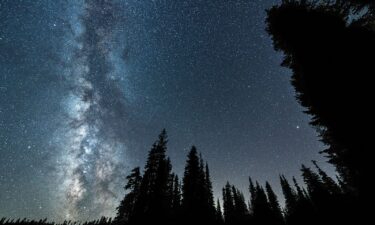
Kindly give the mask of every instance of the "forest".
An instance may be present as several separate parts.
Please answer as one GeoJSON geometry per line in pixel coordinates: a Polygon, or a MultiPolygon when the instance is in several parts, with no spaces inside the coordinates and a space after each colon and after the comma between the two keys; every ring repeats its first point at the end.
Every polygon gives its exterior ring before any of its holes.
{"type": "MultiPolygon", "coordinates": [[[[272,39],[275,50],[280,51],[284,54],[282,65],[292,71],[291,83],[296,92],[296,99],[311,117],[310,123],[317,131],[326,148],[321,152],[336,169],[338,175],[334,178],[328,176],[314,160],[312,169],[301,164],[301,173],[303,184],[297,182],[296,178],[289,180],[281,174],[279,178],[286,204],[282,204],[268,182],[263,184],[249,177],[248,190],[251,199],[245,199],[244,192],[228,182],[222,189],[221,199],[214,199],[208,162],[203,159],[196,147],[192,146],[187,158],[183,176],[179,177],[172,171],[172,164],[167,155],[167,132],[163,130],[149,152],[144,168],[134,168],[124,181],[126,194],[117,209],[116,218],[103,218],[96,221],[86,222],[64,221],[62,225],[102,225],[106,224],[123,225],[154,224],[271,225],[356,224],[372,224],[371,209],[373,193],[370,182],[372,162],[369,125],[373,115],[370,105],[373,99],[370,94],[373,84],[369,78],[375,74],[375,4],[373,0],[284,0],[279,4],[267,10],[266,29],[272,39]]],[[[50,222],[46,219],[37,221],[26,219],[13,220],[2,218],[0,225],[52,225],[57,223],[50,222]]]]}

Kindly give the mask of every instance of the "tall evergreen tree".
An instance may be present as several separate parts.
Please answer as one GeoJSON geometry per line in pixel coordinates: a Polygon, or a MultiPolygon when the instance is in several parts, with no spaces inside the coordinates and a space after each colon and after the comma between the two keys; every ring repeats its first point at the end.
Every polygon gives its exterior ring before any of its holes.
{"type": "Polygon", "coordinates": [[[295,217],[297,221],[304,221],[303,223],[307,225],[311,224],[311,225],[319,223],[318,220],[318,215],[309,195],[305,189],[301,188],[294,176],[293,181],[296,192],[296,197],[297,201],[296,202],[296,206],[295,217]]]}
{"type": "Polygon", "coordinates": [[[216,208],[216,224],[220,224],[218,225],[224,224],[223,214],[222,211],[219,199],[217,199],[216,208]]]}
{"type": "Polygon", "coordinates": [[[207,205],[207,212],[209,215],[211,221],[215,220],[216,210],[214,204],[214,199],[213,195],[212,184],[209,170],[208,163],[206,163],[205,168],[205,179],[204,177],[205,186],[204,184],[206,194],[204,195],[206,199],[207,205]]]}
{"type": "Polygon", "coordinates": [[[326,201],[329,197],[329,193],[319,175],[311,170],[312,169],[305,167],[307,166],[302,165],[301,172],[302,170],[302,174],[305,184],[306,184],[309,196],[310,196],[315,204],[325,204],[326,201]]]}
{"type": "Polygon", "coordinates": [[[188,158],[186,163],[184,175],[183,180],[182,193],[183,197],[182,204],[182,208],[184,215],[184,219],[186,223],[204,223],[206,224],[213,223],[215,219],[215,212],[213,202],[211,198],[210,193],[212,193],[212,188],[211,181],[206,179],[207,174],[204,169],[204,166],[202,156],[198,157],[198,153],[194,145],[188,155],[188,158]]]}
{"type": "Polygon", "coordinates": [[[233,214],[234,220],[234,224],[246,224],[248,223],[248,219],[249,213],[244,197],[243,193],[242,193],[234,186],[232,186],[232,192],[234,207],[234,216],[233,214]]]}
{"type": "Polygon", "coordinates": [[[175,224],[180,222],[181,212],[181,189],[179,181],[178,176],[174,174],[171,174],[171,175],[168,187],[169,191],[168,197],[169,207],[169,224],[175,224]]]}
{"type": "Polygon", "coordinates": [[[234,224],[235,220],[235,205],[232,192],[232,188],[228,181],[223,189],[223,212],[225,224],[229,224],[230,225],[234,224]]]}
{"type": "Polygon", "coordinates": [[[186,163],[184,175],[183,179],[182,194],[183,198],[182,203],[182,208],[186,218],[191,218],[196,216],[197,210],[196,206],[200,204],[199,184],[198,180],[200,175],[200,169],[199,158],[197,154],[196,146],[193,146],[188,154],[188,158],[186,163]]]}
{"type": "Polygon", "coordinates": [[[255,202],[254,202],[256,198],[256,191],[255,187],[251,178],[249,176],[249,186],[250,198],[250,202],[249,207],[251,212],[253,212],[253,207],[255,204],[255,202]]]}
{"type": "Polygon", "coordinates": [[[297,208],[297,196],[294,189],[292,188],[286,178],[282,175],[281,174],[280,179],[281,187],[284,195],[285,201],[285,208],[284,210],[286,223],[289,225],[298,225],[303,221],[299,221],[296,214],[297,208]]]}
{"type": "Polygon", "coordinates": [[[135,206],[135,210],[134,217],[129,219],[131,223],[140,224],[145,224],[153,222],[164,223],[167,221],[170,213],[170,198],[168,198],[169,188],[169,181],[171,169],[171,165],[169,159],[166,158],[167,140],[167,135],[165,130],[162,130],[158,140],[153,145],[149,153],[145,168],[144,175],[141,183],[139,196],[135,206]]]}
{"type": "Polygon", "coordinates": [[[177,175],[174,176],[173,193],[173,209],[176,213],[180,211],[181,203],[181,186],[177,175]]]}
{"type": "Polygon", "coordinates": [[[266,194],[262,186],[260,186],[258,182],[256,182],[254,199],[252,201],[252,206],[254,224],[258,225],[265,224],[273,224],[272,212],[270,204],[268,202],[266,194]]]}
{"type": "Polygon", "coordinates": [[[131,172],[131,174],[126,177],[128,181],[125,187],[123,188],[128,192],[120,203],[119,207],[117,209],[117,214],[115,220],[117,221],[126,222],[130,219],[129,218],[133,216],[135,204],[138,198],[140,191],[140,189],[142,178],[139,167],[135,167],[131,172]]]}
{"type": "Polygon", "coordinates": [[[314,165],[318,171],[318,172],[323,183],[326,189],[333,195],[338,195],[342,193],[342,191],[340,187],[332,178],[328,176],[326,172],[325,172],[318,166],[317,162],[313,160],[314,161],[312,161],[314,165]]]}
{"type": "Polygon", "coordinates": [[[281,208],[276,195],[272,189],[271,185],[267,182],[266,183],[266,189],[268,201],[271,209],[272,218],[271,216],[272,224],[276,225],[280,225],[284,224],[284,219],[282,213],[281,208]]]}
{"type": "Polygon", "coordinates": [[[306,197],[305,194],[305,190],[302,189],[298,183],[295,177],[293,176],[292,178],[294,186],[296,190],[297,196],[297,200],[298,198],[302,198],[306,197]]]}
{"type": "Polygon", "coordinates": [[[307,187],[308,194],[313,204],[315,209],[317,210],[319,223],[329,223],[327,224],[333,223],[337,220],[336,216],[333,210],[335,205],[333,196],[327,188],[321,179],[319,175],[306,166],[302,165],[302,170],[301,168],[303,178],[305,183],[307,187]]]}

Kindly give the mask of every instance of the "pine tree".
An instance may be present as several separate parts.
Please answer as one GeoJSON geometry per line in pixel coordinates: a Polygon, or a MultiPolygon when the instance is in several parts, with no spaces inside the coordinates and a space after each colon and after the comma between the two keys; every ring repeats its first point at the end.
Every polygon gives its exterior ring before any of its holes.
{"type": "Polygon", "coordinates": [[[302,198],[306,197],[305,194],[305,190],[302,190],[302,189],[298,183],[295,177],[293,175],[292,180],[297,193],[297,200],[298,198],[302,198]]]}
{"type": "Polygon", "coordinates": [[[294,189],[292,188],[287,180],[284,176],[280,175],[280,181],[285,200],[285,219],[287,224],[294,225],[299,225],[301,221],[298,220],[296,213],[298,207],[297,206],[297,196],[294,189]]]}
{"type": "Polygon", "coordinates": [[[164,129],[159,136],[159,139],[153,145],[149,153],[145,168],[144,175],[141,184],[139,197],[136,203],[134,217],[130,219],[131,223],[140,224],[144,224],[154,222],[160,223],[165,222],[170,214],[170,204],[168,196],[169,186],[169,182],[171,167],[170,161],[166,158],[167,140],[167,135],[164,129]]]}
{"type": "Polygon", "coordinates": [[[188,159],[186,163],[184,175],[183,180],[182,193],[183,197],[182,204],[183,211],[186,218],[190,218],[195,216],[195,211],[197,210],[196,205],[200,204],[199,198],[198,179],[200,171],[199,168],[199,159],[197,155],[197,151],[195,146],[192,147],[188,155],[188,159]]]}
{"type": "Polygon", "coordinates": [[[324,184],[319,175],[311,170],[312,169],[305,167],[307,166],[302,165],[301,172],[302,170],[302,175],[305,183],[307,186],[307,190],[309,195],[312,199],[314,203],[319,204],[323,204],[327,198],[328,197],[329,199],[329,191],[326,189],[324,184]]]}
{"type": "Polygon", "coordinates": [[[253,211],[253,207],[255,204],[255,202],[254,202],[256,198],[256,191],[255,187],[251,178],[249,176],[249,186],[250,198],[250,202],[249,207],[250,205],[250,211],[254,212],[253,211]]]}
{"type": "Polygon", "coordinates": [[[201,156],[198,157],[198,154],[195,146],[194,145],[189,153],[185,168],[182,191],[183,191],[182,209],[184,214],[185,222],[188,223],[213,223],[215,219],[215,209],[213,204],[212,195],[212,185],[209,176],[209,172],[204,170],[204,165],[203,160],[201,156]]]}
{"type": "Polygon", "coordinates": [[[228,181],[223,189],[223,211],[225,224],[230,224],[228,225],[234,224],[235,220],[235,208],[231,185],[230,185],[228,181]]]}
{"type": "Polygon", "coordinates": [[[140,169],[141,168],[137,167],[131,171],[131,174],[126,177],[128,181],[125,187],[123,188],[128,192],[120,203],[119,207],[117,209],[117,214],[115,220],[117,221],[126,222],[130,219],[129,218],[133,216],[135,204],[138,199],[138,196],[140,191],[140,187],[142,179],[142,177],[140,173],[140,169]]]}
{"type": "Polygon", "coordinates": [[[223,214],[222,211],[219,199],[217,199],[216,210],[216,224],[220,224],[218,225],[224,224],[223,214]]]}
{"type": "Polygon", "coordinates": [[[258,182],[256,182],[255,189],[255,199],[253,199],[253,204],[252,206],[254,223],[258,225],[265,224],[271,224],[273,223],[272,216],[272,212],[271,207],[268,202],[266,194],[262,186],[260,186],[258,182]]]}
{"type": "Polygon", "coordinates": [[[317,162],[313,160],[314,161],[312,161],[314,165],[318,171],[319,174],[321,179],[324,184],[324,185],[329,192],[333,195],[339,195],[343,192],[342,191],[340,187],[332,178],[328,176],[326,172],[325,172],[318,166],[317,162]]]}
{"type": "Polygon", "coordinates": [[[172,174],[170,178],[169,191],[169,201],[170,207],[169,224],[174,224],[179,223],[180,218],[181,214],[181,189],[179,181],[178,176],[174,174],[172,174]]]}
{"type": "Polygon", "coordinates": [[[266,182],[266,189],[268,201],[271,209],[272,216],[271,221],[272,219],[272,224],[276,225],[280,225],[284,224],[284,219],[282,213],[281,208],[276,195],[272,189],[272,188],[268,182],[266,182]]]}
{"type": "MultiPolygon", "coordinates": [[[[167,203],[168,210],[170,214],[169,213],[169,217],[173,217],[174,211],[174,188],[175,176],[177,176],[173,173],[171,173],[168,179],[167,189],[168,189],[165,202],[167,203]]],[[[170,163],[169,157],[168,159],[168,163],[170,163]]]]}
{"type": "Polygon", "coordinates": [[[233,224],[247,224],[248,220],[249,212],[246,205],[243,193],[242,193],[234,186],[232,186],[232,192],[234,207],[234,216],[233,214],[234,220],[233,224]]]}
{"type": "Polygon", "coordinates": [[[311,224],[311,225],[319,223],[318,220],[318,215],[316,211],[315,207],[314,207],[309,195],[306,190],[301,188],[297,182],[297,180],[293,176],[293,181],[296,191],[297,198],[295,216],[297,221],[300,221],[307,225],[311,224]]]}
{"type": "Polygon", "coordinates": [[[336,217],[336,213],[333,213],[334,207],[335,207],[333,195],[332,195],[323,182],[320,176],[309,168],[308,168],[303,165],[301,170],[303,178],[305,183],[307,187],[308,194],[314,206],[317,210],[319,222],[332,223],[337,222],[334,217],[336,217]]]}
{"type": "Polygon", "coordinates": [[[204,178],[205,184],[205,190],[206,194],[204,195],[206,199],[207,203],[207,213],[209,214],[208,216],[210,217],[210,221],[214,221],[216,212],[214,204],[214,199],[213,195],[212,184],[209,170],[208,163],[206,163],[205,168],[205,180],[204,178]]]}
{"type": "Polygon", "coordinates": [[[175,212],[179,212],[181,205],[181,189],[178,177],[177,175],[174,176],[173,193],[173,211],[175,212]]]}

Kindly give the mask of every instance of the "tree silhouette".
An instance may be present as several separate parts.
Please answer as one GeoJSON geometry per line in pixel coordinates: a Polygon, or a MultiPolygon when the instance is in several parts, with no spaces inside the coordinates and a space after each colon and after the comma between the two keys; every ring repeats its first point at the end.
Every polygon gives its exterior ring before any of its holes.
{"type": "MultiPolygon", "coordinates": [[[[335,180],[330,177],[313,161],[317,172],[303,165],[301,170],[305,188],[301,187],[293,176],[293,188],[284,176],[280,174],[280,181],[285,200],[285,208],[281,209],[277,196],[267,181],[264,189],[258,182],[254,183],[249,177],[250,205],[247,205],[244,195],[239,189],[227,182],[223,189],[223,213],[218,199],[215,207],[213,201],[212,185],[208,165],[198,153],[196,147],[193,146],[188,154],[182,184],[182,188],[177,175],[171,172],[172,167],[169,159],[166,155],[167,143],[167,136],[164,129],[149,152],[143,175],[141,173],[139,167],[134,168],[126,178],[127,182],[125,186],[126,194],[117,208],[117,214],[114,220],[103,217],[99,220],[86,222],[65,221],[60,225],[113,225],[174,224],[243,225],[247,224],[258,225],[287,225],[346,224],[358,224],[358,216],[350,205],[352,196],[343,191],[343,184],[339,185],[335,180]]],[[[12,220],[0,219],[0,225],[56,225],[45,220],[36,221],[24,219],[12,220]]]]}
{"type": "Polygon", "coordinates": [[[206,205],[207,209],[204,211],[208,213],[209,221],[215,221],[216,215],[216,210],[214,204],[214,200],[212,187],[212,183],[209,170],[208,163],[206,163],[205,166],[205,176],[204,180],[205,184],[204,183],[205,194],[204,196],[206,201],[206,205]]]}
{"type": "Polygon", "coordinates": [[[203,160],[201,156],[198,157],[198,153],[194,145],[188,155],[188,158],[186,163],[184,175],[183,179],[182,194],[183,198],[182,203],[182,208],[184,216],[185,223],[198,223],[209,224],[214,223],[215,219],[215,210],[213,202],[212,187],[208,169],[208,165],[205,172],[204,167],[203,160]]]}
{"type": "Polygon", "coordinates": [[[285,0],[281,4],[268,10],[267,25],[267,30],[271,36],[276,50],[282,50],[285,55],[282,65],[293,70],[292,83],[295,88],[299,102],[306,108],[306,112],[312,116],[311,124],[317,128],[324,142],[328,147],[324,152],[331,163],[335,165],[348,192],[354,195],[352,205],[364,212],[357,218],[364,218],[370,213],[365,205],[369,203],[368,196],[373,195],[368,179],[371,175],[371,157],[369,157],[372,146],[367,124],[371,123],[373,116],[372,110],[367,110],[369,104],[372,100],[370,91],[372,87],[371,78],[375,71],[375,65],[372,60],[375,56],[375,36],[373,26],[374,21],[373,14],[374,1],[361,0],[343,1],[331,1],[285,0]],[[367,13],[361,14],[352,14],[367,8],[367,13]]]}
{"type": "Polygon", "coordinates": [[[126,177],[128,181],[125,187],[125,190],[130,192],[127,193],[117,209],[117,214],[115,220],[123,222],[127,222],[134,214],[134,208],[137,200],[140,193],[140,188],[142,180],[142,178],[139,167],[135,167],[131,172],[131,174],[126,177]]]}
{"type": "Polygon", "coordinates": [[[166,223],[170,214],[170,199],[168,195],[171,173],[171,165],[169,160],[165,155],[167,147],[167,135],[164,129],[159,136],[159,139],[153,145],[149,153],[145,168],[145,170],[140,187],[140,193],[135,205],[134,216],[130,219],[130,223],[138,224],[159,223],[166,223]]]}
{"type": "Polygon", "coordinates": [[[177,175],[174,176],[173,190],[172,207],[172,213],[176,219],[180,215],[181,203],[181,186],[177,175]]]}
{"type": "Polygon", "coordinates": [[[232,192],[234,207],[234,216],[233,214],[234,220],[233,224],[247,224],[248,222],[249,217],[249,213],[244,197],[243,193],[238,189],[234,186],[232,186],[232,192]]]}
{"type": "Polygon", "coordinates": [[[216,224],[220,224],[218,225],[224,224],[224,220],[222,211],[219,199],[217,199],[216,208],[216,224]]]}
{"type": "Polygon", "coordinates": [[[285,210],[284,210],[286,222],[291,225],[300,224],[304,222],[299,220],[297,212],[298,212],[298,207],[297,203],[298,201],[298,197],[294,189],[291,187],[289,183],[285,177],[281,175],[280,178],[281,187],[284,195],[285,201],[285,210]]]}
{"type": "Polygon", "coordinates": [[[342,193],[342,191],[339,185],[321,169],[318,165],[316,161],[312,161],[317,170],[324,185],[326,190],[330,192],[330,194],[334,195],[338,195],[342,193]]]}
{"type": "Polygon", "coordinates": [[[256,183],[255,187],[253,183],[250,183],[251,197],[251,206],[253,223],[256,224],[277,224],[281,221],[277,221],[277,220],[272,209],[272,207],[267,198],[266,192],[265,191],[263,187],[257,182],[256,183]]]}
{"type": "Polygon", "coordinates": [[[271,214],[270,219],[272,222],[269,224],[280,225],[284,224],[284,220],[279,202],[276,195],[272,189],[271,185],[267,182],[266,183],[266,191],[269,204],[271,210],[271,214]]]}
{"type": "Polygon", "coordinates": [[[235,220],[235,208],[231,185],[227,182],[222,191],[223,193],[223,212],[225,224],[230,224],[228,225],[234,224],[235,220]]]}

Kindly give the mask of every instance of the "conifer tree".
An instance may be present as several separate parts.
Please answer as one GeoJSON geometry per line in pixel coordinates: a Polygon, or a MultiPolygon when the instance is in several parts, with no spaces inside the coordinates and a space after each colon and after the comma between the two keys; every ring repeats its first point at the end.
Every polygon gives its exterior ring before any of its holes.
{"type": "Polygon", "coordinates": [[[296,196],[297,196],[295,216],[297,221],[304,221],[305,225],[312,224],[317,224],[318,222],[318,216],[315,207],[314,207],[309,195],[305,189],[301,188],[294,176],[293,181],[296,192],[296,196]]]}
{"type": "Polygon", "coordinates": [[[307,187],[307,190],[309,195],[312,199],[314,203],[323,204],[328,197],[329,199],[329,193],[319,175],[311,170],[312,169],[305,167],[307,166],[302,165],[301,172],[302,170],[302,175],[305,183],[307,187]]]}
{"type": "Polygon", "coordinates": [[[232,192],[234,207],[234,216],[233,214],[234,220],[234,224],[246,224],[248,221],[249,212],[246,204],[245,201],[243,193],[242,193],[234,186],[232,186],[232,192]]]}
{"type": "Polygon", "coordinates": [[[225,224],[230,224],[228,225],[234,224],[235,218],[235,208],[231,185],[227,182],[223,189],[223,211],[225,224]]]}
{"type": "Polygon", "coordinates": [[[185,169],[183,180],[182,193],[183,198],[182,203],[182,207],[186,218],[190,218],[195,215],[196,210],[198,210],[195,206],[200,204],[199,187],[198,180],[200,172],[199,166],[200,166],[196,148],[195,146],[192,146],[191,150],[190,150],[186,164],[185,169]]]}
{"type": "Polygon", "coordinates": [[[249,203],[250,211],[254,212],[253,211],[253,207],[255,204],[255,202],[254,202],[256,198],[256,191],[255,187],[251,178],[249,176],[249,184],[250,200],[250,205],[249,203]]]}
{"type": "Polygon", "coordinates": [[[327,188],[321,179],[319,175],[306,166],[302,165],[302,170],[301,168],[303,178],[305,183],[307,187],[308,194],[318,214],[317,217],[320,223],[333,223],[336,216],[333,210],[335,205],[333,196],[327,188]]]}
{"type": "Polygon", "coordinates": [[[253,201],[252,209],[253,211],[253,219],[255,224],[260,224],[258,225],[265,224],[271,224],[274,222],[272,218],[272,211],[270,206],[268,202],[266,194],[262,186],[260,186],[258,182],[256,182],[255,189],[255,198],[253,201]]]}
{"type": "Polygon", "coordinates": [[[215,209],[214,207],[211,192],[212,194],[212,185],[209,176],[209,172],[204,170],[205,167],[201,156],[198,157],[198,153],[194,145],[188,155],[188,158],[186,163],[183,181],[182,192],[183,197],[182,204],[182,208],[184,215],[184,219],[186,223],[204,223],[206,224],[215,222],[215,209]]]}
{"type": "Polygon", "coordinates": [[[223,214],[222,211],[219,199],[217,199],[216,208],[216,224],[220,224],[218,225],[224,224],[223,214]]]}
{"type": "Polygon", "coordinates": [[[181,204],[181,188],[178,177],[177,175],[174,176],[173,193],[173,209],[176,213],[177,212],[180,210],[181,204]]]}
{"type": "Polygon", "coordinates": [[[207,213],[210,215],[208,215],[211,219],[209,220],[213,221],[215,220],[215,216],[216,212],[214,204],[214,199],[213,195],[212,184],[209,170],[208,163],[206,163],[205,168],[205,176],[204,180],[205,182],[205,186],[204,184],[206,194],[204,195],[206,199],[207,203],[207,213]]]}
{"type": "Polygon", "coordinates": [[[154,222],[162,223],[167,220],[170,213],[170,204],[168,196],[169,190],[169,181],[171,169],[171,165],[169,159],[166,158],[167,140],[167,135],[165,130],[162,130],[158,140],[153,145],[149,153],[145,168],[145,169],[140,188],[140,193],[137,201],[135,205],[135,214],[133,218],[129,218],[131,223],[140,224],[144,224],[154,222]]]}
{"type": "Polygon", "coordinates": [[[298,220],[296,213],[298,207],[297,206],[297,196],[294,189],[292,188],[286,178],[282,175],[280,175],[280,181],[285,200],[285,208],[284,210],[286,223],[292,225],[299,225],[301,221],[298,220]]]}
{"type": "Polygon", "coordinates": [[[342,193],[342,191],[340,187],[332,178],[328,176],[326,172],[325,172],[318,166],[317,162],[313,160],[314,161],[312,161],[314,165],[318,171],[319,174],[321,179],[324,184],[324,185],[329,192],[333,195],[338,195],[342,193]]]}
{"type": "Polygon", "coordinates": [[[130,219],[129,218],[133,216],[135,204],[138,198],[139,193],[140,191],[140,187],[142,179],[142,177],[140,173],[140,169],[141,168],[137,167],[131,171],[131,174],[126,177],[128,181],[125,187],[123,188],[128,192],[120,203],[119,207],[117,209],[117,214],[115,220],[117,221],[126,222],[130,219]]]}
{"type": "Polygon", "coordinates": [[[171,174],[169,183],[168,187],[169,191],[168,199],[169,205],[169,221],[168,219],[169,224],[174,224],[179,223],[180,218],[181,214],[181,190],[179,180],[177,175],[173,174],[171,174]]]}
{"type": "Polygon", "coordinates": [[[266,183],[266,189],[268,201],[271,209],[272,218],[271,216],[272,224],[276,225],[280,225],[284,224],[284,219],[282,213],[281,208],[276,195],[272,189],[271,185],[267,182],[266,183]]]}

